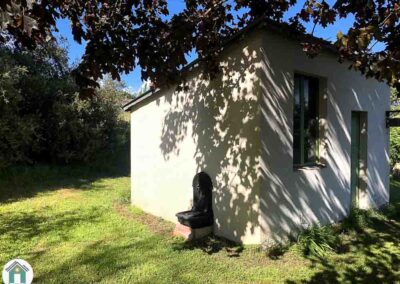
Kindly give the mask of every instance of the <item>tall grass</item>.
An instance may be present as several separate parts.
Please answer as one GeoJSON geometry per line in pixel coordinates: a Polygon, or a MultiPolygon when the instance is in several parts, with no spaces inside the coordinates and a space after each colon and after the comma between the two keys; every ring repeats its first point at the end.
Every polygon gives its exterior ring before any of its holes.
{"type": "Polygon", "coordinates": [[[332,226],[314,226],[306,230],[301,233],[298,240],[299,247],[300,247],[304,255],[309,256],[314,256],[318,258],[324,258],[329,253],[334,251],[338,246],[340,242],[339,236],[332,226]]]}

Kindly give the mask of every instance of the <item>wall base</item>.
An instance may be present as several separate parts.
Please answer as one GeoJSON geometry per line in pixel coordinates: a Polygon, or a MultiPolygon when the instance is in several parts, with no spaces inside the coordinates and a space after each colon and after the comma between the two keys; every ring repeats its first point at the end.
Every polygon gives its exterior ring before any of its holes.
{"type": "Polygon", "coordinates": [[[213,231],[213,227],[211,226],[195,229],[189,227],[181,224],[177,224],[174,230],[173,235],[182,237],[186,240],[189,241],[199,239],[211,234],[213,231]]]}

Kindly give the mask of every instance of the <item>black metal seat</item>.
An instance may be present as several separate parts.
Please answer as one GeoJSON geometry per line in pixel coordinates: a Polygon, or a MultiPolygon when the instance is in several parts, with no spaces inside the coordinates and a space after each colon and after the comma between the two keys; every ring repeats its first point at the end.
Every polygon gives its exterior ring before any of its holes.
{"type": "Polygon", "coordinates": [[[201,172],[196,174],[193,180],[192,187],[193,185],[193,206],[191,210],[177,213],[176,215],[178,219],[179,223],[194,229],[199,228],[210,226],[213,224],[212,197],[212,188],[213,188],[211,179],[205,172],[201,172]]]}

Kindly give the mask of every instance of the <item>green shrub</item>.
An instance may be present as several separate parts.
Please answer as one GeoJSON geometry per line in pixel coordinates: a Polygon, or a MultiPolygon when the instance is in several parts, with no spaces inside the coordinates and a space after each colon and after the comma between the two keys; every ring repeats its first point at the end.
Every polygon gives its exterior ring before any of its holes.
{"type": "Polygon", "coordinates": [[[267,256],[271,259],[276,260],[281,258],[289,249],[291,245],[291,243],[287,243],[283,244],[283,243],[281,244],[276,244],[268,248],[266,252],[267,256]]]}
{"type": "Polygon", "coordinates": [[[396,127],[392,127],[391,129],[390,127],[390,163],[392,168],[393,168],[395,164],[400,162],[400,128],[396,127]]]}
{"type": "Polygon", "coordinates": [[[94,97],[85,100],[79,97],[76,85],[70,75],[66,50],[53,43],[49,44],[28,52],[0,46],[0,169],[13,165],[19,165],[51,162],[56,163],[88,162],[94,160],[99,153],[112,150],[126,144],[129,139],[129,126],[127,121],[122,118],[121,104],[128,99],[129,95],[123,91],[124,86],[109,79],[104,80],[94,97]]]}
{"type": "Polygon", "coordinates": [[[332,226],[313,226],[300,234],[298,243],[304,255],[309,256],[314,256],[319,258],[323,258],[329,253],[333,251],[337,248],[340,241],[338,235],[335,231],[332,226]]]}
{"type": "Polygon", "coordinates": [[[66,162],[81,161],[87,162],[92,160],[96,157],[99,150],[112,150],[119,146],[124,145],[128,141],[129,129],[129,123],[118,118],[121,110],[119,106],[113,104],[101,95],[89,100],[81,100],[78,95],[74,94],[73,100],[68,104],[61,102],[56,102],[53,106],[53,123],[46,133],[48,133],[49,148],[48,149],[49,159],[66,162]]]}
{"type": "Polygon", "coordinates": [[[400,213],[400,208],[399,204],[392,204],[392,203],[387,205],[383,208],[382,213],[389,218],[394,219],[399,219],[400,213]]]}
{"type": "Polygon", "coordinates": [[[369,211],[356,208],[352,208],[350,211],[349,215],[345,218],[343,220],[341,226],[342,224],[342,229],[346,231],[352,231],[361,232],[365,230],[370,224],[371,220],[370,219],[370,213],[369,211]]]}
{"type": "Polygon", "coordinates": [[[9,165],[23,161],[30,161],[30,153],[38,147],[36,142],[39,138],[39,124],[37,116],[25,112],[18,113],[20,108],[21,103],[24,99],[20,89],[18,89],[17,84],[26,77],[28,72],[27,68],[23,66],[19,66],[10,54],[4,54],[0,53],[0,169],[9,165]]]}
{"type": "MultiPolygon", "coordinates": [[[[390,127],[390,160],[391,168],[393,168],[395,164],[400,162],[400,128],[396,127],[392,127],[391,129],[390,127]]],[[[400,110],[400,102],[396,93],[395,89],[392,89],[391,100],[391,109],[394,110],[400,110]]]]}

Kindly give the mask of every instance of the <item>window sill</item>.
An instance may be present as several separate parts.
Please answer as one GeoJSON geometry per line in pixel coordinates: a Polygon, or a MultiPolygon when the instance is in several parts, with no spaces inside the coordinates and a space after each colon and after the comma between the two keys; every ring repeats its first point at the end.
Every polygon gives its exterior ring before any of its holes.
{"type": "Polygon", "coordinates": [[[328,167],[325,165],[327,164],[319,163],[313,163],[311,164],[307,164],[293,165],[293,169],[296,170],[306,170],[319,169],[328,167]]]}

